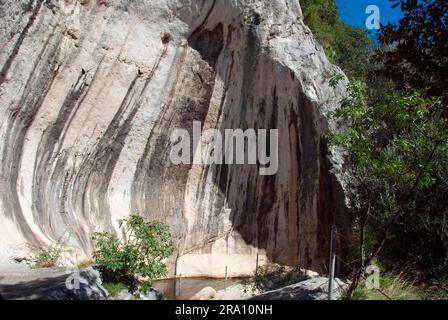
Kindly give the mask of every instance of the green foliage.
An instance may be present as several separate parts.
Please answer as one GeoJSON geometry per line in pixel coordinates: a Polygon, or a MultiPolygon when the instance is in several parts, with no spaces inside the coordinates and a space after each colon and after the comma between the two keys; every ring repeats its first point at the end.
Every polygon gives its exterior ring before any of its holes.
{"type": "Polygon", "coordinates": [[[442,119],[438,122],[431,118],[431,109],[435,108],[438,102],[432,99],[425,99],[419,91],[410,96],[391,95],[387,97],[384,103],[372,106],[367,104],[365,84],[359,81],[353,81],[349,89],[349,97],[345,99],[340,109],[335,112],[334,116],[349,124],[349,128],[342,132],[329,134],[330,143],[343,147],[350,155],[351,162],[356,169],[366,171],[379,177],[409,188],[418,183],[418,188],[428,188],[435,182],[429,170],[425,171],[423,177],[417,181],[421,168],[425,164],[426,156],[432,151],[433,141],[443,141],[447,138],[446,121],[442,119]],[[416,150],[420,151],[421,157],[415,157],[416,150]]]}
{"type": "MultiPolygon", "coordinates": [[[[378,39],[380,47],[371,54],[366,34],[325,16],[322,12],[336,4],[331,0],[305,0],[301,2],[306,21],[311,28],[332,62],[339,65],[351,79],[369,79],[368,86],[362,81],[352,81],[347,97],[332,117],[340,122],[341,129],[327,134],[328,142],[345,153],[347,171],[350,177],[347,182],[352,216],[355,246],[351,256],[355,268],[363,267],[378,253],[386,269],[397,266],[417,275],[422,281],[434,283],[434,288],[446,288],[448,264],[448,203],[446,195],[448,191],[448,162],[447,83],[446,79],[448,47],[447,34],[448,3],[444,0],[391,0],[395,7],[401,6],[405,17],[397,23],[383,26],[378,39]]],[[[356,272],[350,292],[358,282],[360,272],[356,272]]],[[[339,80],[333,76],[330,80],[330,85],[335,86],[339,80]]]]}
{"type": "Polygon", "coordinates": [[[378,39],[381,46],[372,59],[376,66],[374,74],[383,78],[388,79],[400,90],[424,89],[429,96],[443,97],[445,105],[448,101],[448,82],[446,78],[448,71],[448,65],[447,61],[448,51],[448,2],[444,0],[394,0],[395,6],[401,4],[404,16],[398,23],[389,23],[381,28],[378,39]]]}
{"type": "MultiPolygon", "coordinates": [[[[365,250],[368,254],[372,252],[379,246],[379,240],[381,236],[381,232],[378,230],[373,230],[372,228],[364,231],[364,235],[363,240],[365,250]]],[[[349,255],[348,256],[347,261],[351,262],[355,262],[360,261],[361,257],[361,253],[358,246],[354,245],[350,247],[349,255]]],[[[354,244],[358,244],[362,242],[360,238],[361,236],[360,226],[358,222],[353,225],[352,236],[352,240],[354,244]]],[[[385,271],[385,267],[379,260],[375,259],[372,263],[376,266],[383,272],[385,271]]]]}
{"type": "Polygon", "coordinates": [[[52,243],[48,248],[44,249],[39,249],[36,255],[36,259],[34,267],[37,268],[49,268],[56,267],[61,256],[62,250],[62,244],[58,243],[52,243]]]}
{"type": "Polygon", "coordinates": [[[327,135],[329,143],[345,151],[348,170],[351,178],[348,182],[356,239],[363,242],[364,248],[368,254],[373,253],[386,234],[388,243],[381,254],[384,261],[390,265],[397,263],[423,271],[427,275],[438,278],[446,276],[448,243],[448,231],[446,217],[448,213],[446,195],[448,191],[448,131],[447,120],[440,116],[444,107],[438,98],[426,98],[424,92],[416,91],[407,95],[389,94],[379,103],[369,105],[366,85],[359,81],[353,81],[349,88],[349,94],[340,107],[332,116],[343,124],[342,130],[331,132],[327,135]]]}
{"type": "Polygon", "coordinates": [[[322,24],[334,25],[339,21],[338,15],[338,10],[337,6],[336,1],[332,0],[301,0],[300,3],[305,19],[313,28],[322,24]]]}
{"type": "Polygon", "coordinates": [[[309,279],[300,268],[296,267],[288,267],[280,265],[272,265],[268,266],[259,267],[255,276],[249,279],[246,279],[242,282],[246,292],[255,292],[259,293],[277,289],[293,284],[309,279]]]}
{"type": "Polygon", "coordinates": [[[413,285],[408,281],[404,279],[402,275],[395,276],[390,274],[386,274],[380,278],[380,286],[379,290],[375,289],[368,289],[365,287],[365,283],[362,283],[356,290],[353,297],[356,300],[419,300],[426,299],[425,293],[421,290],[413,285]]]}
{"type": "Polygon", "coordinates": [[[110,297],[117,298],[119,294],[123,291],[128,290],[128,288],[126,284],[119,282],[106,282],[102,284],[103,286],[107,291],[110,297]]]}
{"type": "Polygon", "coordinates": [[[323,47],[327,56],[331,62],[341,67],[350,78],[364,78],[367,72],[368,60],[370,53],[371,41],[367,33],[361,29],[346,24],[339,19],[337,5],[335,0],[301,0],[300,3],[304,16],[305,21],[311,29],[319,42],[323,47]]]}
{"type": "Polygon", "coordinates": [[[145,222],[143,218],[137,215],[133,215],[126,219],[120,221],[120,227],[124,233],[124,240],[121,240],[116,236],[110,233],[96,233],[93,238],[96,244],[94,254],[95,263],[99,266],[106,281],[115,283],[120,282],[127,283],[131,285],[135,283],[136,279],[140,277],[152,279],[165,276],[167,272],[167,268],[165,264],[164,260],[173,254],[174,248],[168,226],[158,222],[145,222]]]}
{"type": "Polygon", "coordinates": [[[333,73],[331,76],[329,83],[330,83],[330,86],[335,87],[344,79],[344,75],[340,73],[333,73]]]}

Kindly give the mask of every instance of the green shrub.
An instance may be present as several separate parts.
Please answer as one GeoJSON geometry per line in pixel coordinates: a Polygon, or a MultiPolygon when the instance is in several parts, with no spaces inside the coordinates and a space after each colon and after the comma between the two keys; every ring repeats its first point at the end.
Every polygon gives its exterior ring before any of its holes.
{"type": "Polygon", "coordinates": [[[95,248],[93,256],[95,261],[102,273],[103,279],[106,282],[118,283],[121,282],[127,284],[131,288],[135,288],[139,278],[147,278],[152,279],[161,277],[167,275],[167,268],[164,260],[173,254],[174,248],[168,226],[156,221],[152,222],[145,222],[141,216],[133,215],[128,218],[119,221],[120,227],[123,231],[125,239],[121,240],[115,235],[107,232],[101,233],[95,233],[93,239],[95,242],[95,248]]]}
{"type": "Polygon", "coordinates": [[[102,284],[103,286],[107,291],[110,297],[117,298],[121,292],[128,289],[127,285],[121,282],[115,283],[106,282],[102,284]]]}
{"type": "Polygon", "coordinates": [[[59,243],[53,243],[46,249],[38,249],[38,251],[35,258],[36,258],[35,265],[34,263],[34,268],[47,268],[56,267],[60,258],[62,251],[62,245],[59,243]]]}

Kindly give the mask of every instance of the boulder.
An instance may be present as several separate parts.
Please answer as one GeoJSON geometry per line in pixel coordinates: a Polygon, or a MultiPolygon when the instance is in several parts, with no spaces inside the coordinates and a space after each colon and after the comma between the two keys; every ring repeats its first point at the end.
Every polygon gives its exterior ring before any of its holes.
{"type": "Polygon", "coordinates": [[[150,288],[147,293],[140,293],[140,300],[154,301],[157,300],[167,300],[166,298],[161,292],[154,288],[150,288]]]}
{"type": "Polygon", "coordinates": [[[112,298],[108,298],[111,300],[139,300],[152,301],[163,300],[167,300],[166,298],[161,292],[154,288],[150,288],[145,294],[141,291],[139,291],[133,294],[127,290],[123,290],[119,293],[117,297],[112,298]]]}
{"type": "Polygon", "coordinates": [[[216,290],[210,287],[205,287],[193,296],[190,300],[211,300],[215,298],[217,293],[216,290]]]}
{"type": "MultiPolygon", "coordinates": [[[[328,300],[328,278],[324,277],[318,277],[282,288],[260,294],[250,298],[249,300],[328,300]]],[[[335,299],[339,299],[347,285],[339,279],[335,279],[334,294],[335,299]]]]}
{"type": "Polygon", "coordinates": [[[0,283],[0,292],[5,300],[107,300],[107,292],[102,286],[99,272],[90,267],[80,271],[71,271],[67,272],[54,270],[37,270],[37,272],[31,272],[29,276],[23,274],[23,278],[12,278],[4,280],[0,283]]]}

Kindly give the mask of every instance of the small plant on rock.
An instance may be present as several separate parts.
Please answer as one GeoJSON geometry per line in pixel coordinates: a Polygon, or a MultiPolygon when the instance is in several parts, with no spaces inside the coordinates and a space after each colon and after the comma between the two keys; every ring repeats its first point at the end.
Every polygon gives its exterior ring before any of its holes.
{"type": "Polygon", "coordinates": [[[33,268],[52,268],[57,267],[60,262],[61,258],[66,242],[66,240],[62,237],[56,241],[51,243],[47,248],[30,246],[30,249],[35,253],[31,259],[25,259],[25,263],[26,262],[33,268]]]}
{"type": "Polygon", "coordinates": [[[46,249],[38,249],[38,251],[35,257],[35,262],[34,267],[37,268],[49,268],[56,267],[60,259],[62,251],[62,245],[59,243],[53,243],[46,249]]]}

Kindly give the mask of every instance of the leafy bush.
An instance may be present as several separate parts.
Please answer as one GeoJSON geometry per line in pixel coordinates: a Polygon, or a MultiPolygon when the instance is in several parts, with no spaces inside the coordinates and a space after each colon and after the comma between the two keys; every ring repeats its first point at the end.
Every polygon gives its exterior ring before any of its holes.
{"type": "Polygon", "coordinates": [[[103,279],[107,282],[117,283],[122,282],[132,287],[137,283],[139,277],[153,279],[167,275],[167,269],[164,260],[173,254],[174,248],[168,226],[156,221],[152,222],[145,222],[141,216],[133,215],[126,219],[120,220],[119,224],[124,234],[124,239],[120,240],[116,235],[107,232],[101,233],[96,233],[93,238],[95,242],[95,248],[93,256],[95,261],[102,273],[103,279]]]}

